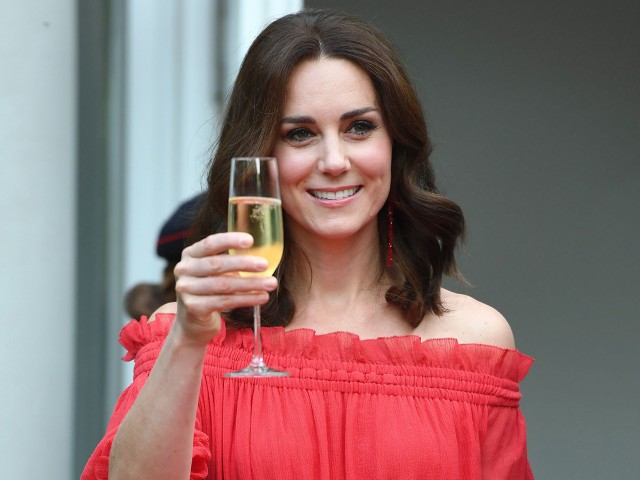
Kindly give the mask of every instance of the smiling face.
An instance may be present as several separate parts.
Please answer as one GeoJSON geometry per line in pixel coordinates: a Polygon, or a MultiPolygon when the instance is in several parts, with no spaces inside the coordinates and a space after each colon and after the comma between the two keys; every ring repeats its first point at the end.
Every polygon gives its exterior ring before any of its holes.
{"type": "Polygon", "coordinates": [[[323,58],[303,62],[295,69],[289,81],[278,138],[272,153],[278,160],[283,207],[287,215],[289,231],[299,240],[313,236],[341,239],[360,233],[376,235],[376,214],[383,206],[389,194],[391,171],[392,139],[385,125],[372,82],[364,71],[348,60],[323,58]]]}

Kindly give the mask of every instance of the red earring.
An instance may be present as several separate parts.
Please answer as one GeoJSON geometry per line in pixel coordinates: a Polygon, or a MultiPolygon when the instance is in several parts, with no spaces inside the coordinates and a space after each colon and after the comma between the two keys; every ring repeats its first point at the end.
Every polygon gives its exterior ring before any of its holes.
{"type": "Polygon", "coordinates": [[[393,257],[393,210],[391,204],[389,203],[387,208],[388,212],[388,240],[387,245],[386,266],[391,268],[393,257]]]}

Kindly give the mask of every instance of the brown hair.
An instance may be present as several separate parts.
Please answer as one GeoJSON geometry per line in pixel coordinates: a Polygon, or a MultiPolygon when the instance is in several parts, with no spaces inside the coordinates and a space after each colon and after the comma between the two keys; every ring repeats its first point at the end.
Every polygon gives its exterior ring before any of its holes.
{"type": "MultiPolygon", "coordinates": [[[[283,17],[268,25],[255,40],[245,56],[231,94],[218,145],[208,175],[208,195],[197,222],[195,240],[226,229],[230,159],[235,156],[267,156],[272,152],[277,135],[288,81],[294,69],[303,61],[322,57],[347,59],[366,72],[373,83],[388,130],[393,139],[390,195],[388,201],[393,210],[393,267],[398,279],[386,292],[386,302],[399,306],[410,324],[416,327],[429,311],[439,315],[444,312],[440,296],[440,288],[443,275],[458,276],[454,254],[458,241],[464,233],[464,216],[457,204],[438,193],[429,159],[432,149],[422,108],[416,92],[398,55],[386,38],[375,28],[350,15],[330,10],[304,10],[283,17]]],[[[291,271],[297,250],[291,239],[287,236],[285,215],[285,253],[276,274],[280,282],[280,288],[263,308],[262,318],[265,325],[287,325],[296,310],[287,289],[287,272],[291,271]]],[[[387,207],[378,212],[381,271],[384,267],[387,239],[387,207]]],[[[238,309],[227,314],[233,324],[251,326],[250,309],[238,309]]]]}

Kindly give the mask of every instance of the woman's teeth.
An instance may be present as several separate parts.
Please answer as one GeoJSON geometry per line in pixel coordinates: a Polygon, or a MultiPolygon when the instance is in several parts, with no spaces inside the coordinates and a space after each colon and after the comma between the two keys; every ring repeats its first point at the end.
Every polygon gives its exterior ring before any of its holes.
{"type": "Polygon", "coordinates": [[[319,199],[332,200],[341,199],[349,197],[355,194],[359,190],[359,186],[355,188],[353,188],[337,191],[328,191],[314,190],[310,190],[310,193],[315,197],[319,199]]]}

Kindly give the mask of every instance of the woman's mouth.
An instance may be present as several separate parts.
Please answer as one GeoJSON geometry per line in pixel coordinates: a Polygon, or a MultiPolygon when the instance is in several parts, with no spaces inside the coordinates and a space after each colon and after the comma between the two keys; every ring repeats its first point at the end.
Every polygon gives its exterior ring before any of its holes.
{"type": "Polygon", "coordinates": [[[357,187],[349,188],[341,190],[336,191],[332,191],[322,190],[318,189],[308,190],[308,194],[309,193],[316,198],[324,200],[335,200],[347,198],[352,196],[356,194],[361,188],[360,186],[357,187]]]}

